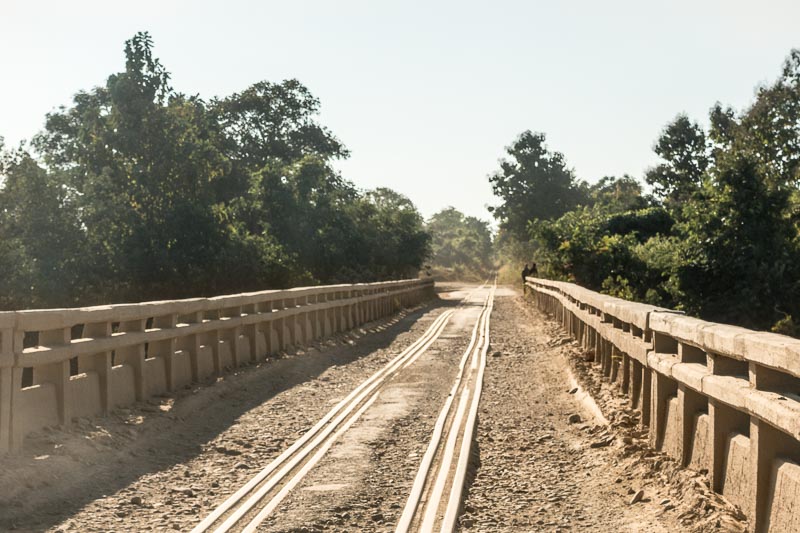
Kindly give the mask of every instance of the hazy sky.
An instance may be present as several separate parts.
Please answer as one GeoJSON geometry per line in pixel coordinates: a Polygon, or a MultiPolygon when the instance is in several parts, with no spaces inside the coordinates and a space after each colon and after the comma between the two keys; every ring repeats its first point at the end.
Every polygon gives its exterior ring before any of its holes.
{"type": "Polygon", "coordinates": [[[651,148],[662,126],[681,111],[705,123],[706,112],[716,100],[740,108],[750,103],[757,85],[774,79],[791,48],[800,46],[800,1],[569,1],[403,2],[359,1],[176,1],[0,0],[0,133],[11,146],[42,128],[45,113],[70,101],[74,92],[104,83],[106,76],[124,68],[123,43],[137,31],[148,30],[155,40],[156,54],[171,72],[175,89],[206,97],[227,95],[260,80],[300,79],[322,102],[321,120],[351,149],[352,157],[338,166],[346,177],[365,189],[386,185],[409,196],[426,216],[450,204],[472,215],[489,218],[484,206],[493,201],[487,179],[507,146],[524,129],[546,132],[550,148],[563,152],[581,179],[593,181],[602,176],[629,173],[637,177],[654,161],[651,148]]]}

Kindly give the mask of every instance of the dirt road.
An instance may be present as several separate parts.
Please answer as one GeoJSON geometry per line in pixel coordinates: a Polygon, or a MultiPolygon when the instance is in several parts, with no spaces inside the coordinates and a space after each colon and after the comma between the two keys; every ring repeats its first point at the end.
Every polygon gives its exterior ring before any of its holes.
{"type": "MultiPolygon", "coordinates": [[[[463,360],[481,345],[473,334],[485,312],[490,287],[450,286],[440,293],[440,301],[300,352],[220,378],[213,386],[202,386],[129,410],[120,410],[106,420],[84,420],[76,431],[49,431],[35,438],[24,454],[0,459],[0,529],[22,531],[188,531],[211,518],[220,506],[284,455],[297,441],[320,442],[269,488],[270,470],[241,501],[263,488],[265,496],[251,509],[243,510],[232,530],[277,531],[393,531],[402,514],[463,360]],[[353,397],[351,410],[323,425],[319,422],[353,397]],[[376,387],[360,399],[350,393],[373,378],[376,387]],[[274,511],[253,521],[268,502],[274,502],[274,511]]],[[[634,423],[622,404],[580,364],[580,353],[546,318],[527,305],[513,289],[496,290],[483,388],[458,527],[471,531],[629,531],[736,530],[741,524],[730,518],[730,509],[703,488],[702,477],[676,469],[666,459],[643,448],[634,423]],[[608,422],[571,382],[570,367],[598,399],[608,422]],[[637,491],[643,490],[641,502],[629,503],[637,491]]],[[[236,513],[237,503],[213,519],[212,531],[236,513]]],[[[455,406],[446,420],[456,418],[455,406]]]]}

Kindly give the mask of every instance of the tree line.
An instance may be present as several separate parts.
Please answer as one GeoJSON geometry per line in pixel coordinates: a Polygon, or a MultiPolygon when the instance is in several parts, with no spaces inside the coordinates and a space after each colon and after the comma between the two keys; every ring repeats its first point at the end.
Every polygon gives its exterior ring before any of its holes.
{"type": "Polygon", "coordinates": [[[578,179],[562,154],[548,149],[544,133],[523,132],[509,148],[499,170],[488,178],[501,203],[493,209],[500,226],[497,244],[504,256],[518,259],[536,257],[541,275],[571,281],[612,295],[681,310],[702,318],[795,335],[800,334],[797,321],[800,316],[800,49],[791,52],[776,80],[759,88],[752,103],[740,112],[718,103],[711,108],[705,127],[680,114],[664,128],[653,147],[661,162],[644,174],[645,186],[630,176],[606,177],[591,185],[578,179]]]}
{"type": "Polygon", "coordinates": [[[0,309],[68,306],[210,295],[308,284],[368,281],[415,276],[431,252],[431,237],[419,212],[408,198],[387,188],[362,192],[333,169],[333,161],[349,156],[344,144],[316,120],[320,102],[297,79],[274,83],[262,81],[229,96],[207,100],[173,90],[169,73],[153,53],[153,41],[147,33],[139,33],[125,43],[125,69],[108,77],[105,85],[76,93],[71,104],[47,115],[45,127],[29,144],[14,148],[0,147],[0,309]]]}
{"type": "Polygon", "coordinates": [[[428,220],[427,227],[432,236],[432,256],[431,260],[432,272],[438,279],[451,280],[485,280],[494,268],[494,255],[493,235],[488,222],[473,216],[468,216],[453,207],[446,207],[435,214],[428,220]]]}

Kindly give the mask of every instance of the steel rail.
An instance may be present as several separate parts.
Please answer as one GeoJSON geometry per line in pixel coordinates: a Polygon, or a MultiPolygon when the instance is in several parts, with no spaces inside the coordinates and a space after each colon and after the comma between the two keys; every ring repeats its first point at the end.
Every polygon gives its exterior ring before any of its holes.
{"type": "MultiPolygon", "coordinates": [[[[208,530],[249,494],[267,480],[258,492],[263,497],[268,492],[316,447],[329,436],[346,417],[353,412],[368,394],[395,372],[397,368],[419,351],[425,349],[440,335],[454,311],[450,310],[444,312],[435,320],[424,334],[401,353],[362,383],[334,407],[297,441],[221,504],[192,530],[192,533],[200,533],[208,530]],[[272,474],[283,465],[277,475],[272,474]]],[[[251,497],[242,505],[215,532],[230,531],[236,523],[229,519],[234,516],[238,520],[259,502],[251,497]]]]}

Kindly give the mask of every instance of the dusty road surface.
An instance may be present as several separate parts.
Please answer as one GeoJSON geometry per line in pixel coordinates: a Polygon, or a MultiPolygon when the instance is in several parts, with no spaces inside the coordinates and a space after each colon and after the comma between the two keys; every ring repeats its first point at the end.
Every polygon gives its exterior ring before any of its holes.
{"type": "Polygon", "coordinates": [[[449,518],[462,531],[700,531],[741,530],[727,506],[707,490],[703,476],[678,469],[662,455],[647,450],[632,413],[592,373],[575,346],[512,289],[484,286],[445,285],[438,301],[290,355],[225,376],[210,386],[205,385],[97,420],[83,420],[75,430],[45,432],[31,439],[25,453],[0,459],[0,531],[381,531],[438,529],[449,518]],[[582,391],[586,388],[598,399],[599,407],[582,391]],[[641,501],[630,502],[641,489],[641,501]]]}

